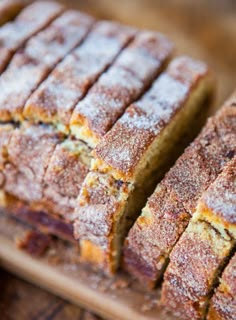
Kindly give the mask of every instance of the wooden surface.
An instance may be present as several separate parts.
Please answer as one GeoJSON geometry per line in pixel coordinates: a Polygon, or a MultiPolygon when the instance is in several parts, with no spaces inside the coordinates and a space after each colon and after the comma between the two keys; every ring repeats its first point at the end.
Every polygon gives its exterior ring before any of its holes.
{"type": "MultiPolygon", "coordinates": [[[[88,308],[107,319],[114,320],[157,320],[175,320],[175,318],[168,314],[160,304],[160,288],[150,291],[146,289],[139,283],[128,275],[120,272],[114,277],[110,278],[91,270],[88,266],[82,265],[79,261],[78,248],[60,240],[52,239],[50,246],[43,256],[36,258],[23,251],[16,248],[15,243],[24,238],[25,234],[29,232],[29,228],[23,225],[1,212],[0,215],[0,263],[5,268],[25,279],[42,287],[76,304],[80,304],[87,309],[88,308]]],[[[8,303],[13,303],[10,299],[8,303]]]]}
{"type": "Polygon", "coordinates": [[[1,280],[0,285],[0,311],[1,319],[6,320],[31,320],[69,320],[73,319],[78,320],[98,320],[99,318],[94,316],[90,313],[59,298],[33,285],[11,275],[4,270],[0,270],[0,276],[1,280]]]}
{"type": "MultiPolygon", "coordinates": [[[[177,52],[191,54],[192,56],[206,60],[212,67],[215,71],[218,82],[218,92],[216,108],[236,86],[236,1],[232,0],[213,0],[209,1],[201,0],[196,1],[192,0],[168,0],[164,1],[160,0],[85,0],[63,0],[69,7],[75,7],[93,14],[98,18],[113,19],[139,27],[162,31],[170,36],[177,43],[177,52]]],[[[65,301],[39,288],[21,280],[1,270],[0,275],[0,311],[1,319],[18,320],[45,320],[43,319],[54,320],[80,319],[87,320],[92,319],[92,315],[87,313],[81,308],[65,301]]]]}

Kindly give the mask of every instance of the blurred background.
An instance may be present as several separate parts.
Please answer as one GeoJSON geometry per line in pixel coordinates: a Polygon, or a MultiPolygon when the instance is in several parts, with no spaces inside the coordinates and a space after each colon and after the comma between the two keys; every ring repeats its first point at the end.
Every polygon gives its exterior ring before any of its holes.
{"type": "MultiPolygon", "coordinates": [[[[207,61],[214,71],[217,79],[218,87],[216,103],[217,108],[236,87],[236,0],[138,0],[61,0],[61,2],[72,8],[76,8],[89,13],[100,19],[116,20],[137,27],[150,29],[160,31],[169,36],[176,44],[176,53],[183,54],[188,54],[194,57],[207,61]]],[[[4,271],[0,271],[0,319],[6,320],[90,320],[98,318],[84,310],[46,292],[11,275],[4,271]]]]}

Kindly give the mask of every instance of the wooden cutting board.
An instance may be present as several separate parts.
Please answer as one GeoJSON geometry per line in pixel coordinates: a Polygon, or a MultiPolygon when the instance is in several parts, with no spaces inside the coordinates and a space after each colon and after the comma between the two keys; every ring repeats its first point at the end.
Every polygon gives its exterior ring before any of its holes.
{"type": "Polygon", "coordinates": [[[3,213],[0,213],[0,262],[1,266],[24,279],[33,283],[73,303],[93,311],[105,319],[118,320],[174,320],[175,318],[167,314],[165,310],[160,306],[160,289],[149,291],[144,289],[140,284],[133,280],[127,275],[121,273],[112,279],[98,274],[79,262],[79,258],[78,249],[71,245],[60,240],[53,240],[49,248],[43,257],[36,258],[29,255],[15,246],[15,241],[23,236],[30,229],[3,213]]]}

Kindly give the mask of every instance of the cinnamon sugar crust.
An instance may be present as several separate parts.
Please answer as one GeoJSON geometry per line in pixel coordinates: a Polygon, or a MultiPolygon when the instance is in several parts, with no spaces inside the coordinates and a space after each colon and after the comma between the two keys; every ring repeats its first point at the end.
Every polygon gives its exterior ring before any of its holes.
{"type": "Polygon", "coordinates": [[[74,232],[75,238],[80,239],[81,259],[91,263],[98,268],[104,268],[104,271],[108,273],[113,273],[117,267],[112,258],[113,255],[119,255],[115,248],[112,248],[112,244],[114,227],[114,222],[119,218],[122,209],[125,205],[133,189],[133,186],[123,182],[115,180],[111,177],[100,173],[90,172],[87,176],[82,186],[79,199],[79,204],[76,208],[74,216],[74,232]]]}
{"type": "MultiPolygon", "coordinates": [[[[102,172],[108,172],[116,178],[126,181],[132,181],[140,170],[146,163],[144,158],[154,139],[161,133],[163,129],[178,113],[182,105],[187,102],[191,92],[198,84],[202,79],[207,78],[209,71],[205,64],[191,59],[187,57],[180,57],[173,60],[166,72],[161,75],[154,83],[151,89],[138,102],[131,105],[113,127],[105,136],[93,151],[95,160],[92,167],[94,170],[98,170],[102,172]],[[186,69],[186,76],[182,75],[186,69]]],[[[206,87],[210,86],[206,84],[206,87]]]]}
{"type": "MultiPolygon", "coordinates": [[[[102,141],[95,149],[95,156],[101,145],[109,158],[114,153],[114,161],[130,157],[130,148],[134,147],[137,157],[147,143],[152,144],[153,153],[150,157],[146,152],[145,157],[148,164],[144,169],[139,169],[137,175],[130,181],[122,176],[118,176],[98,165],[97,158],[92,166],[92,172],[87,176],[79,197],[79,204],[76,210],[74,228],[76,236],[80,241],[82,259],[93,263],[101,268],[106,272],[114,272],[119,265],[123,241],[129,229],[139,213],[160,177],[163,166],[181,138],[185,123],[190,123],[195,114],[197,108],[201,108],[211,91],[208,86],[209,92],[204,90],[199,92],[200,100],[194,98],[196,91],[184,84],[188,80],[180,75],[183,83],[173,79],[167,74],[158,78],[163,80],[158,80],[150,90],[136,103],[130,106],[105,137],[103,141],[110,139],[106,151],[102,141]],[[113,220],[108,220],[102,209],[108,204],[98,197],[98,187],[103,186],[105,194],[109,194],[110,185],[103,182],[111,180],[120,184],[125,184],[129,186],[128,192],[124,199],[120,196],[115,201],[112,208],[107,209],[113,220]],[[89,231],[90,220],[83,219],[88,217],[92,221],[96,215],[103,219],[98,223],[106,226],[108,234],[103,236],[104,243],[98,241],[102,238],[98,234],[95,227],[89,231]],[[104,177],[97,185],[85,183],[88,177],[93,180],[99,177],[104,177]],[[83,196],[92,193],[97,201],[95,205],[91,205],[90,197],[83,196]],[[128,132],[134,136],[131,144],[126,134],[128,132]],[[191,98],[194,104],[186,104],[186,96],[191,98]],[[123,133],[125,139],[119,140],[123,133]],[[174,86],[176,94],[172,96],[174,86]],[[159,103],[162,96],[163,104],[159,103]],[[125,120],[130,117],[130,122],[125,120]],[[112,130],[120,126],[118,130],[112,130]],[[175,116],[178,112],[179,117],[175,116]],[[115,133],[120,134],[116,137],[115,133]]],[[[174,69],[189,61],[188,69],[193,65],[193,74],[196,69],[194,62],[188,58],[179,58],[173,62],[174,69]]],[[[205,65],[200,64],[201,68],[196,68],[209,74],[205,65]]],[[[203,79],[193,76],[203,85],[205,78],[202,74],[203,79]]],[[[125,173],[129,173],[125,163],[123,163],[125,173]]],[[[180,67],[179,73],[183,72],[180,67]]]]}
{"type": "Polygon", "coordinates": [[[235,242],[231,237],[227,239],[222,236],[219,231],[213,228],[204,221],[191,222],[170,255],[170,263],[164,276],[164,282],[162,288],[162,303],[177,316],[182,319],[203,319],[206,314],[208,301],[214,286],[222,269],[227,262],[227,257],[229,257],[235,242]]]}
{"type": "Polygon", "coordinates": [[[236,230],[235,226],[236,204],[236,156],[224,167],[222,172],[203,194],[198,203],[197,208],[190,223],[177,244],[172,251],[170,255],[170,263],[164,276],[164,283],[162,289],[162,300],[165,305],[182,319],[198,319],[202,319],[206,313],[210,297],[218,277],[226,264],[236,244],[236,230]]]}
{"type": "Polygon", "coordinates": [[[138,32],[134,40],[128,47],[123,50],[111,68],[101,76],[97,83],[93,86],[84,99],[78,103],[72,115],[70,128],[73,134],[78,138],[82,139],[94,147],[99,142],[101,138],[112,126],[115,122],[122,114],[127,106],[141,95],[161,70],[169,58],[173,50],[173,46],[171,42],[161,34],[150,32],[138,32]]]}
{"type": "Polygon", "coordinates": [[[211,300],[210,306],[207,318],[209,320],[234,320],[236,317],[236,254],[234,254],[229,263],[225,269],[221,278],[219,286],[216,289],[214,295],[211,300]]]}
{"type": "Polygon", "coordinates": [[[96,24],[91,32],[82,44],[69,55],[57,66],[49,77],[34,93],[28,101],[24,110],[24,117],[31,121],[35,122],[52,123],[57,126],[59,130],[69,132],[69,124],[73,109],[76,104],[86,93],[91,86],[102,73],[113,61],[122,49],[133,36],[135,31],[132,28],[126,27],[119,24],[106,21],[101,21],[96,24]]]}
{"type": "Polygon", "coordinates": [[[37,1],[27,7],[18,15],[14,21],[7,24],[0,28],[0,72],[2,72],[6,67],[15,52],[19,48],[31,37],[45,27],[60,14],[64,11],[62,6],[56,3],[51,1],[45,2],[41,1],[37,1]]]}
{"type": "MultiPolygon", "coordinates": [[[[218,219],[229,228],[230,223],[231,224],[236,226],[236,154],[235,157],[231,160],[229,164],[215,182],[208,188],[208,192],[204,193],[201,199],[201,206],[205,207],[213,212],[214,216],[217,216],[218,219]]],[[[235,123],[235,129],[236,127],[236,121],[235,123]]],[[[209,216],[208,219],[212,219],[209,216]]],[[[236,231],[235,236],[236,238],[236,231]]]]}
{"type": "Polygon", "coordinates": [[[172,249],[187,226],[190,219],[195,210],[197,202],[201,195],[216,178],[223,168],[230,160],[233,156],[236,149],[236,109],[227,102],[216,115],[209,119],[202,131],[192,144],[187,148],[167,174],[148,201],[142,213],[130,231],[124,247],[124,266],[128,271],[150,287],[154,287],[162,275],[168,262],[169,255],[172,249]]]}
{"type": "Polygon", "coordinates": [[[6,180],[5,183],[5,190],[19,199],[31,202],[37,201],[41,199],[43,194],[43,178],[50,159],[56,146],[60,141],[62,137],[56,133],[50,128],[42,126],[30,126],[26,125],[25,127],[18,128],[14,130],[7,148],[8,158],[4,170],[6,180]]]}
{"type": "Polygon", "coordinates": [[[45,78],[48,74],[63,57],[81,42],[89,30],[93,21],[92,18],[75,11],[67,11],[53,22],[50,26],[29,40],[23,49],[22,49],[15,55],[6,71],[2,75],[0,81],[0,89],[1,93],[0,102],[0,115],[1,121],[21,121],[23,118],[22,112],[25,104],[30,95],[45,78]]]}
{"type": "Polygon", "coordinates": [[[79,194],[82,183],[89,171],[91,158],[90,154],[91,150],[81,141],[75,141],[68,138],[64,142],[57,145],[49,162],[47,170],[44,177],[44,198],[42,201],[42,207],[49,207],[51,212],[53,212],[63,217],[68,221],[71,220],[77,201],[76,201],[79,194]]]}
{"type": "Polygon", "coordinates": [[[2,188],[4,187],[5,181],[4,167],[7,160],[7,147],[9,143],[12,133],[14,130],[14,129],[13,125],[9,124],[4,124],[6,125],[1,124],[0,127],[0,200],[1,202],[2,192],[2,188]]]}

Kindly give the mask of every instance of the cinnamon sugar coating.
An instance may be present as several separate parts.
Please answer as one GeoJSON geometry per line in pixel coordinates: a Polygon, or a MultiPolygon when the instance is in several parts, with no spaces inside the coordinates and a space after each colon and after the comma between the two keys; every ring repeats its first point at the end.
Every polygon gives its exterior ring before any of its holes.
{"type": "Polygon", "coordinates": [[[4,167],[7,161],[7,147],[9,143],[12,133],[14,130],[14,126],[10,124],[8,124],[2,125],[4,124],[0,125],[0,187],[1,189],[4,187],[5,181],[4,167]]]}
{"type": "Polygon", "coordinates": [[[24,117],[35,122],[52,123],[56,125],[64,125],[68,131],[68,127],[72,112],[76,103],[85,95],[87,91],[100,75],[112,62],[126,44],[132,37],[134,33],[133,29],[123,26],[119,24],[106,21],[101,21],[96,24],[91,32],[82,44],[62,61],[54,70],[47,80],[43,82],[41,86],[34,93],[28,101],[24,110],[24,117]]]}
{"type": "Polygon", "coordinates": [[[45,78],[48,74],[63,57],[76,46],[80,43],[87,33],[92,23],[92,18],[75,11],[67,11],[53,22],[50,26],[29,40],[23,49],[22,49],[15,55],[6,71],[2,75],[0,81],[0,89],[1,93],[0,100],[0,117],[2,121],[22,120],[23,116],[22,113],[25,104],[30,95],[45,78]]]}
{"type": "Polygon", "coordinates": [[[84,99],[78,103],[73,113],[71,120],[71,127],[72,133],[94,146],[100,139],[112,126],[115,122],[122,114],[127,106],[141,95],[147,87],[160,71],[172,53],[172,43],[162,35],[154,32],[139,32],[132,43],[128,47],[123,50],[111,68],[101,76],[97,83],[93,86],[84,99]]]}
{"type": "Polygon", "coordinates": [[[19,48],[31,37],[45,27],[62,12],[63,8],[62,6],[56,3],[51,1],[45,2],[41,1],[37,1],[27,7],[18,15],[14,21],[7,24],[0,28],[0,72],[2,72],[5,68],[16,51],[19,48]]]}
{"type": "Polygon", "coordinates": [[[87,176],[84,182],[79,199],[79,206],[77,206],[75,213],[75,218],[79,216],[79,220],[75,220],[74,228],[75,236],[80,239],[84,238],[94,243],[94,244],[102,247],[109,252],[109,235],[111,232],[113,222],[115,215],[126,201],[132,187],[127,184],[115,180],[111,177],[98,173],[90,172],[87,176]]]}
{"type": "Polygon", "coordinates": [[[226,164],[222,172],[203,194],[199,202],[196,210],[190,223],[170,255],[170,262],[164,277],[164,283],[162,289],[162,300],[165,306],[183,319],[202,319],[207,311],[207,307],[210,296],[219,275],[227,262],[227,259],[235,248],[236,242],[235,222],[236,210],[236,156],[226,164]]]}
{"type": "Polygon", "coordinates": [[[116,179],[121,179],[125,181],[132,181],[135,177],[138,166],[141,162],[148,148],[156,137],[170,121],[181,108],[181,107],[187,100],[192,90],[200,80],[208,75],[209,70],[205,64],[191,59],[187,57],[180,57],[173,60],[165,73],[162,74],[154,83],[149,91],[137,102],[131,105],[96,147],[93,152],[95,159],[93,168],[99,170],[113,174],[116,179]],[[183,75],[186,71],[186,76],[183,75]]]}
{"type": "MultiPolygon", "coordinates": [[[[236,154],[235,157],[232,159],[227,167],[213,184],[208,188],[208,192],[204,193],[201,199],[201,204],[211,210],[214,214],[216,216],[228,224],[232,224],[236,225],[236,154]]],[[[235,129],[236,127],[236,121],[235,123],[235,129]]]]}
{"type": "Polygon", "coordinates": [[[231,106],[231,103],[226,102],[225,105],[216,115],[209,119],[202,131],[192,144],[187,148],[167,174],[148,201],[143,213],[138,219],[130,231],[124,247],[124,266],[128,270],[142,281],[146,281],[148,286],[153,287],[160,278],[168,261],[169,254],[181,235],[184,231],[196,207],[197,202],[201,195],[216,178],[223,168],[230,160],[233,156],[236,150],[236,108],[231,106]]]}
{"type": "Polygon", "coordinates": [[[210,320],[234,320],[236,317],[236,254],[234,254],[229,263],[225,269],[221,278],[220,283],[213,296],[211,300],[210,306],[207,319],[210,320]]]}
{"type": "Polygon", "coordinates": [[[164,276],[164,282],[162,288],[162,303],[177,316],[182,320],[195,319],[199,320],[203,319],[206,312],[207,305],[210,294],[222,268],[224,267],[228,257],[231,253],[234,243],[232,238],[225,239],[217,229],[212,228],[209,224],[204,221],[198,221],[196,222],[191,222],[170,255],[170,263],[164,276]]]}
{"type": "Polygon", "coordinates": [[[8,154],[8,160],[4,169],[5,179],[6,177],[5,186],[5,190],[19,199],[31,202],[38,201],[42,198],[43,192],[43,177],[56,145],[62,138],[51,129],[41,126],[27,126],[17,129],[15,129],[11,136],[11,138],[7,148],[8,154]]]}
{"type": "Polygon", "coordinates": [[[90,156],[90,150],[83,142],[67,139],[62,143],[57,145],[50,160],[44,179],[44,198],[42,201],[42,205],[49,207],[50,211],[62,216],[67,220],[71,220],[77,201],[76,201],[79,194],[82,183],[89,171],[91,157],[90,156]]]}

